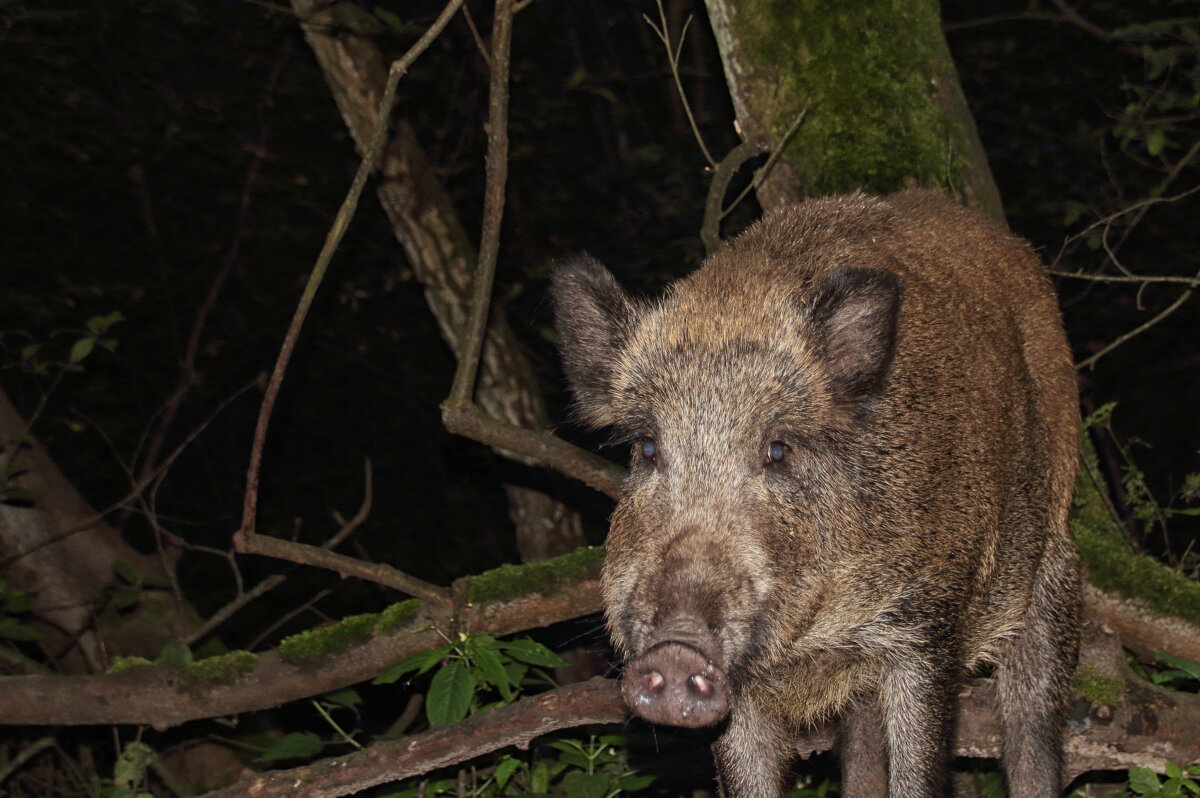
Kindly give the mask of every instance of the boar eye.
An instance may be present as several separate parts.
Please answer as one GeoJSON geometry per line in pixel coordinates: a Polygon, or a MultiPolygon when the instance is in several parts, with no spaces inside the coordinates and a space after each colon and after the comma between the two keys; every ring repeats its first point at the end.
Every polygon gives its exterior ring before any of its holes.
{"type": "Polygon", "coordinates": [[[652,439],[646,438],[641,441],[639,450],[643,458],[648,461],[654,462],[657,452],[657,447],[655,441],[652,439]]]}
{"type": "Polygon", "coordinates": [[[767,464],[779,463],[784,459],[786,452],[786,445],[781,441],[777,440],[771,442],[767,448],[767,464]]]}

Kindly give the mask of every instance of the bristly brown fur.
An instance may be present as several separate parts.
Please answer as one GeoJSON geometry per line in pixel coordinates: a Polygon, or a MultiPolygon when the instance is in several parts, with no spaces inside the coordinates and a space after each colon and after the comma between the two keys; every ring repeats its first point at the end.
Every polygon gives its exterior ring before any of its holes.
{"type": "Polygon", "coordinates": [[[767,215],[653,303],[629,297],[603,266],[587,256],[558,268],[552,286],[564,365],[582,420],[595,427],[613,425],[633,446],[630,476],[612,520],[602,586],[609,627],[617,649],[652,675],[631,688],[647,716],[689,726],[688,714],[708,700],[709,684],[731,691],[727,724],[714,750],[726,796],[779,796],[794,729],[857,705],[874,720],[847,724],[846,752],[886,751],[889,767],[848,766],[844,796],[878,795],[878,788],[850,775],[886,771],[891,798],[925,798],[945,792],[952,698],[964,674],[984,663],[995,663],[1004,720],[1004,763],[1013,797],[1058,795],[1061,723],[1076,651],[1080,577],[1066,522],[1077,459],[1077,395],[1070,355],[1051,286],[1030,247],[993,222],[932,192],[912,191],[881,198],[858,194],[814,200],[767,215]],[[685,687],[704,675],[670,672],[695,656],[667,657],[661,646],[701,650],[709,664],[703,691],[661,704],[653,689],[678,676],[685,687]]]}

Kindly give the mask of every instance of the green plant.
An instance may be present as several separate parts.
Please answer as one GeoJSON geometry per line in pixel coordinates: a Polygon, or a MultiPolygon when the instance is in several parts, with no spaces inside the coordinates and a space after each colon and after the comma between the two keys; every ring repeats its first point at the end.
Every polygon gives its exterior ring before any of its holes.
{"type": "Polygon", "coordinates": [[[1200,794],[1200,784],[1193,777],[1200,776],[1200,765],[1190,765],[1184,770],[1173,763],[1167,763],[1165,770],[1165,776],[1161,777],[1149,768],[1134,768],[1129,770],[1129,791],[1120,794],[1120,798],[1132,798],[1132,796],[1140,796],[1146,798],[1182,798],[1183,796],[1200,794]]]}
{"type": "MultiPolygon", "coordinates": [[[[491,766],[484,768],[473,767],[460,773],[465,795],[481,798],[501,798],[508,796],[566,795],[572,798],[609,798],[648,787],[655,777],[640,775],[629,766],[626,755],[627,741],[622,735],[593,735],[586,740],[570,738],[553,739],[522,759],[507,753],[499,756],[491,766]]],[[[431,796],[459,794],[460,778],[446,778],[419,783],[383,798],[408,798],[420,794],[431,796]]]]}
{"type": "Polygon", "coordinates": [[[9,588],[4,580],[0,580],[0,639],[16,642],[27,642],[41,640],[41,633],[36,629],[17,616],[27,616],[30,611],[30,600],[28,594],[24,591],[9,588]]]}
{"type": "Polygon", "coordinates": [[[1147,540],[1157,527],[1164,542],[1164,554],[1167,561],[1178,566],[1180,560],[1171,553],[1167,523],[1170,518],[1176,516],[1200,516],[1200,507],[1185,507],[1171,506],[1178,502],[1193,502],[1200,498],[1200,473],[1187,474],[1181,487],[1164,505],[1157,501],[1133,455],[1133,448],[1142,442],[1135,437],[1123,442],[1112,427],[1112,418],[1117,402],[1108,402],[1083,419],[1083,429],[1097,428],[1105,431],[1112,441],[1123,461],[1121,468],[1121,479],[1125,501],[1130,511],[1130,521],[1138,525],[1142,542],[1147,540]]]}
{"type": "Polygon", "coordinates": [[[559,656],[544,646],[528,638],[504,641],[485,634],[470,636],[460,634],[459,639],[439,648],[414,653],[389,668],[374,680],[375,685],[393,683],[409,673],[419,676],[440,665],[430,684],[426,697],[426,714],[431,725],[446,725],[495,706],[510,703],[518,697],[520,687],[531,677],[545,684],[554,685],[553,679],[541,669],[559,667],[566,664],[559,656]],[[499,692],[499,699],[488,698],[492,690],[499,692]]]}

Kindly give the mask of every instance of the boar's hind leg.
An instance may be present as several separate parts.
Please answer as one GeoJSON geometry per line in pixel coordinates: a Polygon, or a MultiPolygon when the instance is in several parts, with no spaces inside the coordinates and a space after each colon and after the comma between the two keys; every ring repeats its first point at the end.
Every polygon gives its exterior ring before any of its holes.
{"type": "Polygon", "coordinates": [[[898,663],[885,674],[881,684],[881,694],[888,755],[888,798],[941,798],[947,795],[947,772],[951,723],[951,693],[957,682],[952,668],[939,666],[927,661],[916,660],[898,663]]]}
{"type": "Polygon", "coordinates": [[[726,729],[713,746],[721,792],[723,798],[775,798],[783,795],[785,773],[795,750],[794,741],[758,707],[751,702],[745,700],[734,703],[726,729]]]}
{"type": "Polygon", "coordinates": [[[849,710],[842,720],[839,753],[842,777],[841,798],[879,798],[886,795],[888,782],[886,746],[878,695],[872,694],[863,699],[849,710]]]}
{"type": "Polygon", "coordinates": [[[1011,798],[1046,798],[1061,795],[1061,729],[1071,680],[1077,657],[1077,630],[1079,607],[1078,571],[1073,553],[1065,537],[1055,535],[1049,542],[1036,576],[1023,634],[1011,642],[1002,655],[997,674],[1003,729],[1003,760],[1011,798]]]}

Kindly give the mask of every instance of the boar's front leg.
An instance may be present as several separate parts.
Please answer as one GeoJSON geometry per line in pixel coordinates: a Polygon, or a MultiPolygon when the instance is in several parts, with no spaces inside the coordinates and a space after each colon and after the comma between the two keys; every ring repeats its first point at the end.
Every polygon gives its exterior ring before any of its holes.
{"type": "Polygon", "coordinates": [[[888,755],[888,798],[941,798],[947,794],[949,743],[951,724],[951,691],[956,682],[952,668],[939,666],[927,661],[900,661],[884,675],[881,686],[881,696],[888,755]]]}
{"type": "Polygon", "coordinates": [[[842,777],[841,798],[879,798],[887,795],[888,778],[886,746],[879,695],[871,694],[862,699],[845,714],[841,723],[839,753],[842,777]]]}
{"type": "Polygon", "coordinates": [[[786,732],[753,702],[743,699],[734,703],[726,729],[713,746],[721,792],[723,798],[774,798],[782,796],[785,784],[784,774],[795,750],[793,741],[786,732]]]}

